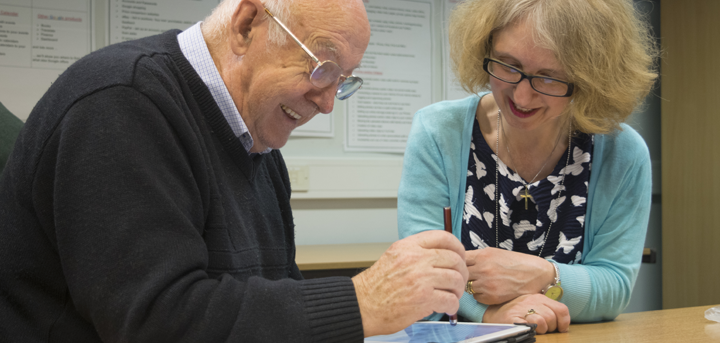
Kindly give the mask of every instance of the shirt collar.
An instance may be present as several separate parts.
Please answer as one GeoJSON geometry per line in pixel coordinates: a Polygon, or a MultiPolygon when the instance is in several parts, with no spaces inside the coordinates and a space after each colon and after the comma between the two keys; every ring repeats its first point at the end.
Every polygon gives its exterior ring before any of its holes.
{"type": "MultiPolygon", "coordinates": [[[[245,149],[249,153],[254,143],[254,141],[214,63],[202,34],[201,27],[202,22],[198,22],[178,35],[178,43],[183,54],[206,85],[214,99],[234,133],[240,140],[245,149]]],[[[268,148],[260,153],[262,154],[270,152],[272,148],[268,148]]]]}

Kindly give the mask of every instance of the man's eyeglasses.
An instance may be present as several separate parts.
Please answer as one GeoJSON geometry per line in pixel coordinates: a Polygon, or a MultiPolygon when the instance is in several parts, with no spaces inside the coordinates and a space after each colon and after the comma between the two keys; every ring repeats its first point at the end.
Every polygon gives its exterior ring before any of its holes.
{"type": "Polygon", "coordinates": [[[556,97],[568,97],[572,95],[574,88],[574,84],[564,81],[549,77],[529,75],[518,69],[512,66],[490,58],[485,58],[483,64],[483,68],[487,73],[496,78],[507,83],[514,84],[518,84],[524,79],[528,79],[532,88],[539,93],[556,97]]]}
{"type": "Polygon", "coordinates": [[[347,76],[342,75],[342,70],[337,63],[327,60],[321,62],[304,44],[300,42],[294,34],[265,7],[265,12],[290,35],[293,39],[313,60],[317,65],[310,75],[310,82],[315,86],[319,88],[324,88],[338,81],[336,98],[340,100],[345,100],[354,94],[363,85],[363,80],[359,77],[353,75],[347,76]]]}

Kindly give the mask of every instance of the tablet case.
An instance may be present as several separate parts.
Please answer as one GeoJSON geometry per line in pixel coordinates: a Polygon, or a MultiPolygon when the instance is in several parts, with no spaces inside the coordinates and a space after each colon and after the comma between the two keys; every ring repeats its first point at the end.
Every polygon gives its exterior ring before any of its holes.
{"type": "Polygon", "coordinates": [[[490,343],[535,343],[536,341],[535,337],[537,324],[517,323],[513,323],[516,325],[527,326],[531,328],[531,331],[525,332],[513,337],[503,338],[496,341],[490,343]]]}

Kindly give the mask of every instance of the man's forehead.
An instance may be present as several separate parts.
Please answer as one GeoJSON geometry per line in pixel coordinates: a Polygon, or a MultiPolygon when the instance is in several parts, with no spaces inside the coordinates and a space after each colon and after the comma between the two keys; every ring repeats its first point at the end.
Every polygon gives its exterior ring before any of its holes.
{"type": "Polygon", "coordinates": [[[356,3],[352,0],[307,0],[295,2],[294,11],[298,34],[305,37],[300,38],[317,57],[322,60],[332,60],[337,63],[347,72],[357,68],[369,40],[370,32],[369,24],[362,1],[356,3]],[[312,6],[312,2],[322,1],[322,6],[312,6]]]}
{"type": "Polygon", "coordinates": [[[337,38],[345,40],[351,41],[366,33],[369,35],[370,27],[365,9],[361,2],[355,5],[353,0],[322,0],[322,6],[311,6],[313,0],[297,2],[293,13],[296,17],[297,21],[297,25],[311,32],[325,31],[342,36],[337,38]]]}
{"type": "Polygon", "coordinates": [[[308,41],[306,44],[311,51],[321,60],[331,60],[335,62],[346,71],[351,71],[359,67],[359,60],[356,64],[350,65],[346,65],[346,63],[354,63],[348,61],[348,58],[352,59],[352,57],[348,54],[357,53],[352,51],[352,46],[347,46],[345,50],[341,48],[345,45],[337,43],[334,39],[318,36],[314,37],[309,37],[308,41]]]}

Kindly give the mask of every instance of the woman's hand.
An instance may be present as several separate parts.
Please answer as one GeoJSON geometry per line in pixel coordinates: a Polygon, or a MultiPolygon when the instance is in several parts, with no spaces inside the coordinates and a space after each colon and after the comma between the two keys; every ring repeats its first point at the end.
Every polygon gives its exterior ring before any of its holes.
{"type": "Polygon", "coordinates": [[[532,294],[530,295],[523,295],[503,304],[489,306],[486,311],[483,318],[483,323],[503,323],[507,324],[518,323],[524,323],[537,324],[536,333],[541,334],[557,331],[562,332],[567,332],[569,328],[571,318],[567,306],[561,303],[551,299],[541,294],[532,294]]]}
{"type": "Polygon", "coordinates": [[[485,249],[466,251],[466,263],[470,274],[468,280],[472,282],[473,296],[480,303],[491,305],[504,303],[516,298],[521,295],[539,293],[554,281],[555,275],[555,270],[551,262],[536,256],[494,248],[483,248],[485,249]]]}

